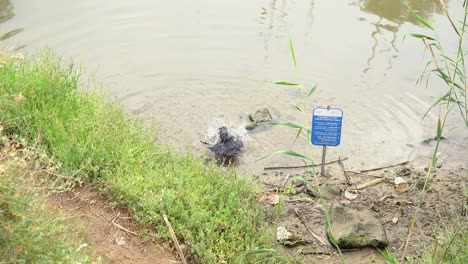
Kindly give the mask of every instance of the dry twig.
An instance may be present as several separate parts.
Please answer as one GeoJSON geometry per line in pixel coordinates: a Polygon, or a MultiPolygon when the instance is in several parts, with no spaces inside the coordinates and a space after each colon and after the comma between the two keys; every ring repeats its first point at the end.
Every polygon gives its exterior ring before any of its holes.
{"type": "Polygon", "coordinates": [[[377,178],[381,178],[390,179],[384,176],[376,175],[367,174],[363,173],[350,170],[344,170],[348,173],[364,176],[372,177],[377,178]]]}
{"type": "Polygon", "coordinates": [[[117,223],[113,222],[110,223],[113,225],[113,226],[126,232],[133,235],[138,236],[138,234],[129,230],[117,223]]]}
{"type": "Polygon", "coordinates": [[[345,168],[344,164],[340,159],[338,162],[346,179],[347,185],[352,185],[351,180],[348,174],[348,173],[345,168]]]}
{"type": "Polygon", "coordinates": [[[309,233],[323,245],[325,246],[329,246],[329,242],[328,244],[325,239],[321,237],[308,227],[298,212],[297,209],[294,209],[295,214],[297,215],[303,225],[305,226],[309,233]]]}
{"type": "Polygon", "coordinates": [[[186,260],[182,250],[178,242],[177,238],[173,229],[168,219],[168,218],[164,212],[162,212],[164,220],[166,224],[167,225],[173,240],[178,252],[179,256],[180,257],[183,264],[187,264],[186,260]]]}
{"type": "Polygon", "coordinates": [[[385,166],[371,169],[363,170],[360,171],[361,173],[373,171],[380,170],[388,168],[395,167],[400,165],[404,165],[409,163],[409,161],[404,161],[406,162],[402,162],[397,164],[385,166]]]}
{"type": "Polygon", "coordinates": [[[356,187],[357,190],[365,189],[366,188],[382,182],[387,179],[383,178],[378,178],[380,179],[376,179],[369,182],[367,182],[356,187]]]}
{"type": "MultiPolygon", "coordinates": [[[[283,169],[301,168],[305,168],[313,166],[320,166],[323,164],[321,163],[317,163],[319,164],[302,165],[296,166],[288,166],[270,167],[264,167],[264,170],[268,170],[283,169]]],[[[345,158],[331,161],[323,163],[325,164],[330,164],[346,160],[348,159],[346,156],[345,158]]]]}
{"type": "Polygon", "coordinates": [[[116,218],[115,218],[112,220],[111,220],[107,218],[102,214],[100,214],[103,218],[110,222],[113,226],[119,229],[121,229],[121,230],[133,235],[138,236],[138,234],[132,231],[131,231],[119,224],[114,222],[116,218]]]}

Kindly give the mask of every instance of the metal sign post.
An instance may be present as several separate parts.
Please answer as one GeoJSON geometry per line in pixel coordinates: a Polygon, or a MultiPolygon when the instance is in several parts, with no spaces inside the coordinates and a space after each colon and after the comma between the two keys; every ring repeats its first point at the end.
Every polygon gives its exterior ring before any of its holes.
{"type": "Polygon", "coordinates": [[[325,166],[326,149],[326,145],[323,146],[322,157],[321,171],[321,175],[324,176],[325,166]]]}
{"type": "Polygon", "coordinates": [[[341,139],[341,133],[343,112],[341,109],[328,107],[326,108],[315,108],[313,111],[311,140],[312,144],[317,145],[323,146],[322,159],[321,172],[322,177],[325,171],[324,169],[326,153],[326,146],[339,146],[341,139]]]}

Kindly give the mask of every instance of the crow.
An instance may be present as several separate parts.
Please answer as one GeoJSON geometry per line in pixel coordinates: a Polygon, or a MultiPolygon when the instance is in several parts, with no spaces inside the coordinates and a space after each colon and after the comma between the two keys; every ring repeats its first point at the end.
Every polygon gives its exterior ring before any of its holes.
{"type": "Polygon", "coordinates": [[[243,147],[244,145],[242,141],[234,138],[234,136],[229,133],[227,127],[224,126],[219,128],[219,137],[217,143],[208,147],[215,155],[218,158],[230,159],[236,156],[243,147]]]}

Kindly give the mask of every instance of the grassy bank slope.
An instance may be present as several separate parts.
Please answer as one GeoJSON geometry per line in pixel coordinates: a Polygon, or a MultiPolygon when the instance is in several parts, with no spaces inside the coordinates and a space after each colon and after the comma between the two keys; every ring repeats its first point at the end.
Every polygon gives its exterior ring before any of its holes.
{"type": "Polygon", "coordinates": [[[92,253],[82,239],[79,228],[73,227],[65,223],[66,217],[50,211],[34,186],[29,175],[38,172],[30,167],[31,157],[25,156],[24,147],[14,141],[10,141],[7,137],[3,137],[0,127],[0,255],[0,263],[83,263],[95,263],[91,258],[92,253]],[[73,231],[73,240],[70,235],[73,231]]]}
{"type": "Polygon", "coordinates": [[[46,50],[35,57],[24,60],[11,57],[5,60],[0,70],[0,121],[5,128],[5,133],[23,137],[30,141],[36,141],[51,154],[61,173],[69,177],[63,182],[96,181],[102,182],[111,197],[130,207],[138,221],[156,227],[159,236],[169,238],[169,233],[161,215],[163,211],[167,214],[180,240],[190,245],[193,253],[200,263],[236,263],[239,255],[248,250],[268,246],[270,239],[261,224],[263,216],[255,201],[255,191],[248,180],[236,178],[235,171],[229,172],[211,165],[204,165],[200,159],[191,155],[182,155],[172,149],[157,142],[155,133],[149,129],[137,118],[126,114],[118,104],[109,101],[95,93],[87,93],[77,90],[79,73],[72,65],[63,68],[63,62],[46,50]]]}

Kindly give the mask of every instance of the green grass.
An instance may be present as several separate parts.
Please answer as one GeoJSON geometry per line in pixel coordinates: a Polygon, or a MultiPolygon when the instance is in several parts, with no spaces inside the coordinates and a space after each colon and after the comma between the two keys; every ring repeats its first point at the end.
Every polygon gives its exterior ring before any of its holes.
{"type": "Polygon", "coordinates": [[[386,259],[387,263],[394,264],[402,263],[419,264],[463,264],[468,263],[468,228],[466,224],[466,219],[459,218],[461,219],[453,219],[447,223],[441,223],[443,226],[434,231],[435,239],[429,243],[430,242],[423,242],[421,246],[421,253],[416,256],[412,256],[408,257],[407,261],[403,261],[399,262],[392,252],[387,248],[383,251],[379,250],[383,257],[386,259]]]}
{"type": "Polygon", "coordinates": [[[192,253],[200,263],[227,263],[246,262],[238,259],[244,252],[272,246],[271,236],[263,224],[264,215],[256,201],[256,191],[251,181],[244,177],[236,175],[235,170],[227,171],[211,164],[205,165],[202,159],[189,154],[183,155],[158,141],[156,133],[136,117],[126,114],[120,105],[95,92],[85,92],[78,89],[79,72],[73,65],[67,66],[47,49],[35,56],[22,60],[8,60],[0,69],[0,121],[9,135],[18,135],[30,141],[37,141],[52,157],[61,173],[70,177],[64,183],[78,183],[82,181],[92,181],[101,183],[105,192],[116,201],[129,207],[138,221],[156,229],[158,236],[169,239],[170,234],[162,218],[163,211],[167,214],[179,239],[192,247],[192,253]]]}
{"type": "Polygon", "coordinates": [[[442,230],[439,231],[434,242],[424,248],[424,249],[421,261],[415,260],[414,263],[441,264],[463,264],[468,263],[468,228],[466,225],[466,221],[462,220],[460,222],[456,221],[450,224],[442,230]]]}
{"type": "MultiPolygon", "coordinates": [[[[12,157],[12,152],[6,154],[4,146],[10,143],[6,137],[2,138],[0,133],[0,229],[0,263],[36,263],[40,264],[57,263],[96,263],[90,257],[92,253],[79,236],[71,240],[70,235],[71,227],[65,223],[63,215],[51,213],[38,193],[30,186],[25,186],[24,181],[30,182],[31,178],[24,178],[30,171],[24,159],[20,157],[12,157]]],[[[75,231],[80,231],[74,228],[75,231]]]]}

